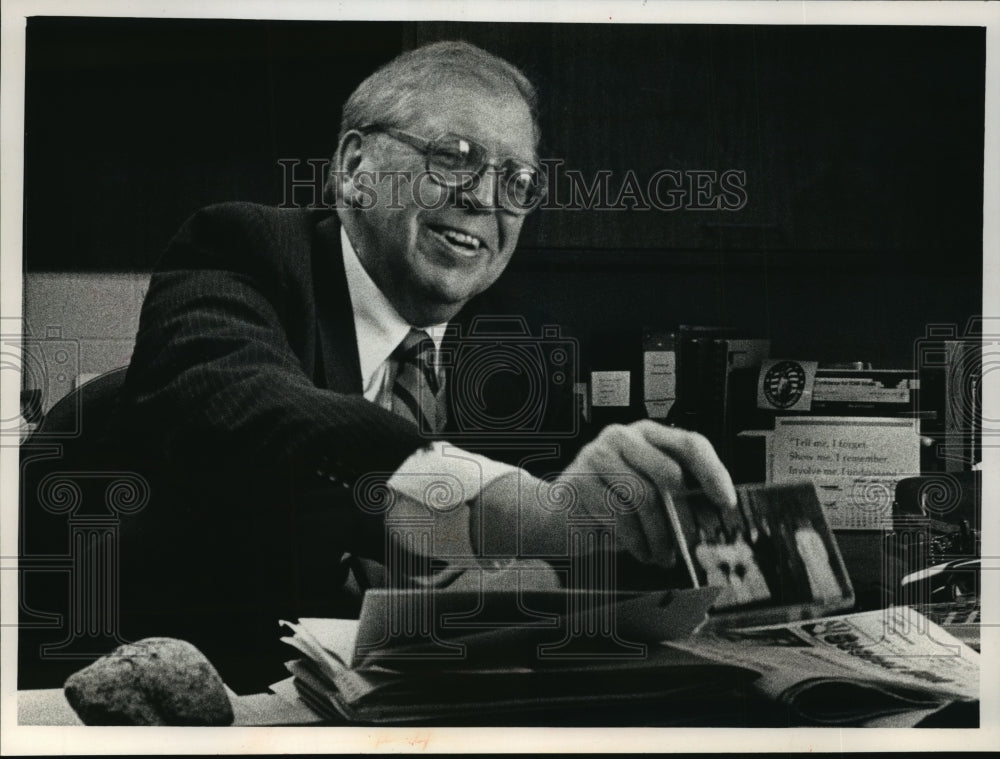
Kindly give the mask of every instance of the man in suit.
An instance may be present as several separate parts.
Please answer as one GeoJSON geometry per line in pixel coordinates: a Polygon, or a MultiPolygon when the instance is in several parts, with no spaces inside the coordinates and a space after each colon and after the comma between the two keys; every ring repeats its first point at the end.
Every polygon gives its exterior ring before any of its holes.
{"type": "MultiPolygon", "coordinates": [[[[152,480],[152,504],[123,527],[125,633],[174,634],[200,644],[218,665],[238,642],[273,640],[280,614],[333,614],[346,603],[338,595],[352,566],[360,582],[381,582],[345,556],[387,560],[386,514],[429,515],[438,521],[444,547],[457,540],[468,554],[523,558],[566,552],[566,491],[583,512],[601,513],[624,476],[633,487],[630,505],[615,514],[618,549],[638,565],[670,569],[677,561],[662,498],[692,476],[724,507],[736,504],[731,480],[708,442],[695,434],[646,422],[604,429],[578,452],[565,435],[570,383],[533,390],[518,403],[536,406],[538,424],[522,425],[488,405],[512,401],[508,392],[482,401],[483,353],[468,352],[470,324],[472,316],[502,314],[487,292],[511,260],[524,219],[544,198],[534,88],[511,64],[465,43],[444,42],[405,53],[365,80],[346,103],[327,190],[335,210],[275,210],[242,203],[206,208],[187,222],[170,246],[150,284],[122,402],[123,438],[136,443],[130,453],[152,480]],[[556,449],[575,455],[560,471],[551,457],[538,470],[557,473],[542,480],[531,473],[532,441],[557,441],[556,449]],[[466,412],[472,407],[497,425],[493,441],[466,412]]],[[[231,680],[250,659],[239,655],[240,664],[222,673],[231,680]]]]}

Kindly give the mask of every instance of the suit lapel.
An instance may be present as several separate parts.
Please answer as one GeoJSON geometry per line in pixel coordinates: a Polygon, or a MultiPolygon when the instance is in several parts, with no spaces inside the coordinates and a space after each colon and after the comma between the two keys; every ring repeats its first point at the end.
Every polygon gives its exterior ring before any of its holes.
{"type": "Polygon", "coordinates": [[[353,312],[343,263],[339,219],[332,214],[315,227],[315,254],[313,258],[313,282],[317,322],[317,369],[324,374],[320,379],[326,388],[338,392],[359,393],[363,390],[353,312]]]}

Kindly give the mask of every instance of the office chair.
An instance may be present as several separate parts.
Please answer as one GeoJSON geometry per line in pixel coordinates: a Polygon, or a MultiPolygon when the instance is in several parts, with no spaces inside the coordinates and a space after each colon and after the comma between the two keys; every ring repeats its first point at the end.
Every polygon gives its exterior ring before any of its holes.
{"type": "Polygon", "coordinates": [[[893,515],[893,531],[886,539],[886,558],[895,562],[897,570],[895,602],[922,603],[957,600],[967,597],[978,597],[981,523],[982,471],[962,471],[958,472],[936,472],[900,480],[896,487],[893,515]]]}
{"type": "Polygon", "coordinates": [[[82,384],[54,404],[32,436],[48,440],[57,439],[72,440],[74,445],[93,444],[103,431],[115,408],[127,371],[127,367],[120,367],[104,373],[82,384]]]}
{"type": "Polygon", "coordinates": [[[126,372],[124,367],[107,372],[78,387],[57,402],[20,449],[19,537],[19,688],[60,686],[65,677],[124,641],[117,631],[118,556],[117,533],[120,521],[144,506],[150,492],[143,477],[116,464],[111,425],[126,372]]]}

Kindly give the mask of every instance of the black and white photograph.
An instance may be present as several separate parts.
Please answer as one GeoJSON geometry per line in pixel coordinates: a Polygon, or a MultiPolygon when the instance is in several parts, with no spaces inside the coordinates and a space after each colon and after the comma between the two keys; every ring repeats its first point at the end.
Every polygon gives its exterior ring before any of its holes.
{"type": "Polygon", "coordinates": [[[3,7],[2,398],[2,688],[4,753],[122,752],[125,732],[131,752],[494,751],[1000,749],[997,637],[996,390],[1000,240],[1000,5],[992,3],[581,3],[577,9],[524,3],[230,3],[16,2],[3,7]],[[153,727],[187,728],[168,746],[153,727]]]}
{"type": "Polygon", "coordinates": [[[853,606],[854,599],[849,578],[840,556],[837,540],[824,516],[815,487],[808,482],[797,485],[738,487],[736,509],[721,509],[702,493],[677,495],[672,499],[681,529],[677,543],[684,561],[690,566],[691,587],[711,586],[723,589],[713,601],[713,609],[731,612],[725,626],[734,626],[736,619],[731,613],[739,611],[744,624],[760,623],[766,620],[787,621],[808,614],[830,613],[853,606]]]}

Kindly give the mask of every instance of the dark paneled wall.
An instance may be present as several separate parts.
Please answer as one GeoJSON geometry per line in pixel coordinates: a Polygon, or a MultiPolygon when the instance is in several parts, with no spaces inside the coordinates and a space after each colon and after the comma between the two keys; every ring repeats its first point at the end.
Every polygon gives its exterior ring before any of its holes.
{"type": "Polygon", "coordinates": [[[746,171],[746,205],[737,211],[694,210],[591,213],[565,210],[542,213],[527,246],[622,249],[701,249],[866,250],[922,250],[934,255],[947,251],[978,258],[981,240],[984,37],[983,29],[927,27],[831,27],[512,25],[497,32],[496,25],[423,24],[421,40],[460,37],[488,47],[522,64],[539,83],[546,153],[592,179],[601,169],[610,171],[613,191],[632,170],[643,185],[658,170],[746,171]]]}

